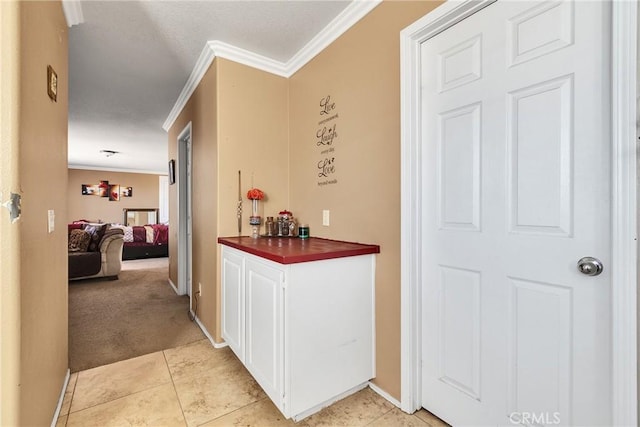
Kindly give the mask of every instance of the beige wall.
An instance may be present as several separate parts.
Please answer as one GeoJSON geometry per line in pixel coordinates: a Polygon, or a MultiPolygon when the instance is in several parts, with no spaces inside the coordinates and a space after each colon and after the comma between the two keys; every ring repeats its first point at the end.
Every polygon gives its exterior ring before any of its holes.
{"type": "Polygon", "coordinates": [[[218,116],[219,136],[219,210],[218,223],[221,236],[230,236],[238,234],[236,210],[238,195],[238,169],[242,174],[243,220],[243,235],[249,235],[251,230],[248,221],[251,214],[251,202],[246,199],[246,193],[253,186],[265,191],[265,198],[261,203],[262,216],[277,216],[278,212],[289,207],[289,185],[288,166],[289,160],[287,79],[233,62],[221,58],[218,62],[218,88],[219,112],[218,116]]]}
{"type": "Polygon", "coordinates": [[[437,6],[438,2],[384,2],[290,78],[290,165],[291,205],[294,213],[310,225],[311,235],[337,239],[379,244],[382,251],[377,258],[376,281],[376,349],[377,371],[376,384],[396,398],[400,398],[400,119],[399,32],[437,6]],[[338,183],[319,187],[317,163],[326,157],[335,158],[335,173],[331,175],[338,183]],[[316,145],[316,133],[320,127],[334,125],[337,134],[331,146],[320,147],[316,145]],[[328,115],[320,115],[320,100],[329,95],[336,108],[328,115]],[[322,227],[322,209],[330,209],[331,227],[322,227]],[[322,126],[317,123],[336,112],[340,117],[322,126]],[[334,152],[321,155],[321,151],[333,146],[334,152]]]}
{"type": "MultiPolygon", "coordinates": [[[[377,384],[396,398],[400,397],[400,119],[399,32],[437,6],[440,2],[384,2],[288,80],[223,59],[216,59],[169,133],[170,157],[175,158],[177,136],[191,119],[195,128],[203,128],[202,119],[207,121],[206,141],[194,133],[194,178],[194,200],[209,199],[209,209],[194,207],[194,288],[202,281],[203,297],[200,302],[199,315],[216,341],[221,341],[219,295],[219,256],[215,242],[216,236],[236,235],[237,170],[242,170],[242,196],[252,184],[266,192],[268,198],[263,205],[263,216],[274,214],[284,208],[290,208],[299,220],[310,224],[312,235],[331,238],[380,244],[382,252],[378,257],[376,274],[377,384]],[[326,126],[336,125],[336,136],[331,146],[318,147],[316,133],[321,127],[320,100],[330,95],[338,117],[326,126]],[[335,159],[335,171],[327,180],[337,180],[336,184],[318,186],[318,162],[326,157],[335,159]],[[322,227],[321,221],[323,208],[331,210],[331,227],[322,227]],[[197,144],[206,144],[206,150],[197,155],[197,144]],[[211,280],[215,280],[215,294],[211,294],[211,280]],[[330,148],[334,151],[322,154],[322,150],[330,148]]],[[[177,247],[170,247],[172,280],[176,283],[177,247]]],[[[248,223],[249,202],[244,202],[243,235],[250,234],[248,223]]],[[[171,221],[175,224],[176,199],[174,187],[170,192],[171,221]]],[[[177,243],[177,227],[173,227],[171,243],[177,243]]]]}
{"type": "Polygon", "coordinates": [[[159,180],[158,175],[72,169],[68,169],[68,184],[67,188],[68,208],[67,222],[80,219],[97,220],[108,223],[119,223],[123,221],[123,208],[159,208],[159,180]],[[86,196],[81,195],[81,184],[98,184],[100,180],[107,180],[112,184],[118,184],[129,187],[133,187],[133,197],[123,197],[118,201],[109,201],[108,197],[86,196]]]}
{"type": "MultiPolygon", "coordinates": [[[[217,231],[216,219],[217,195],[217,141],[216,111],[217,107],[216,96],[216,70],[215,61],[203,78],[183,110],[169,131],[169,159],[178,159],[177,138],[191,121],[192,127],[192,176],[193,188],[192,207],[193,229],[192,282],[195,291],[201,282],[203,296],[198,301],[198,316],[208,331],[214,331],[216,326],[214,308],[216,304],[215,293],[216,274],[215,251],[217,231]]],[[[178,183],[169,187],[169,222],[176,225],[170,228],[169,248],[170,264],[170,278],[174,284],[178,286],[178,237],[177,191],[178,183]]],[[[179,162],[176,164],[176,177],[179,177],[179,162]]]]}
{"type": "Polygon", "coordinates": [[[20,290],[21,294],[20,401],[20,425],[48,425],[52,420],[68,367],[67,229],[66,225],[67,211],[66,193],[55,189],[67,188],[68,31],[60,1],[46,2],[21,2],[21,56],[19,164],[19,178],[22,198],[20,290]],[[58,74],[58,92],[57,103],[48,99],[46,83],[47,65],[51,65],[58,74]],[[47,233],[47,210],[55,210],[55,231],[47,233]]]}
{"type": "MultiPolygon", "coordinates": [[[[217,236],[237,235],[236,211],[238,192],[238,170],[242,171],[242,193],[244,199],[243,234],[249,234],[248,220],[250,208],[245,196],[253,181],[253,185],[266,191],[268,197],[263,204],[263,213],[276,213],[288,206],[288,171],[287,80],[237,63],[217,58],[213,63],[180,115],[169,131],[169,158],[177,158],[177,138],[188,123],[192,122],[193,178],[193,253],[192,282],[195,290],[201,285],[202,293],[198,303],[198,316],[217,342],[222,342],[219,320],[219,260],[217,236]]],[[[170,279],[177,285],[177,227],[172,227],[170,242],[170,279]]],[[[170,223],[177,224],[177,186],[170,186],[170,223]]]]}
{"type": "MultiPolygon", "coordinates": [[[[8,209],[0,209],[0,425],[19,425],[20,343],[20,222],[13,222],[8,209]]],[[[18,2],[0,2],[0,194],[0,202],[4,203],[12,193],[18,194],[20,186],[18,172],[19,157],[18,153],[19,121],[20,89],[19,85],[20,71],[20,53],[19,49],[20,31],[20,10],[18,2]]]]}
{"type": "MultiPolygon", "coordinates": [[[[238,169],[242,175],[243,219],[242,235],[251,235],[251,230],[248,221],[251,214],[251,203],[246,198],[247,191],[253,186],[265,191],[265,199],[261,203],[262,217],[277,215],[278,211],[289,208],[288,149],[288,120],[287,79],[226,60],[218,60],[218,124],[219,128],[218,181],[218,226],[219,236],[233,236],[238,234],[238,225],[236,211],[238,196],[238,169]]],[[[215,339],[222,342],[220,322],[216,320],[215,339]]],[[[221,287],[218,273],[216,289],[218,302],[221,287]]],[[[215,320],[220,318],[220,304],[215,307],[215,320]]],[[[219,271],[220,257],[218,252],[216,256],[219,271]]]]}

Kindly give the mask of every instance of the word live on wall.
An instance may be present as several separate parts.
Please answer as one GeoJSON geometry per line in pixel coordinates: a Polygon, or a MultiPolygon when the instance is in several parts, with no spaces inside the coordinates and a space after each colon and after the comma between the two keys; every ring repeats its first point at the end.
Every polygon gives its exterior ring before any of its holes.
{"type": "Polygon", "coordinates": [[[338,139],[337,126],[337,120],[339,116],[336,109],[336,104],[332,101],[330,96],[320,99],[320,120],[318,124],[319,127],[316,132],[316,145],[320,150],[320,159],[317,163],[317,171],[318,185],[323,186],[333,184],[337,184],[337,179],[335,178],[336,168],[336,163],[334,142],[338,139]]]}

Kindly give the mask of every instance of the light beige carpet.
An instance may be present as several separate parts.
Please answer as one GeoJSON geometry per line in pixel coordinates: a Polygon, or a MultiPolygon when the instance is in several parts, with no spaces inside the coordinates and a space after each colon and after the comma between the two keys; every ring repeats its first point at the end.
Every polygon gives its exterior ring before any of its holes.
{"type": "Polygon", "coordinates": [[[205,338],[199,327],[188,319],[189,296],[178,296],[168,283],[168,268],[166,258],[124,262],[123,269],[118,280],[91,280],[73,281],[69,283],[69,364],[71,372],[75,372],[186,344],[205,338]]]}

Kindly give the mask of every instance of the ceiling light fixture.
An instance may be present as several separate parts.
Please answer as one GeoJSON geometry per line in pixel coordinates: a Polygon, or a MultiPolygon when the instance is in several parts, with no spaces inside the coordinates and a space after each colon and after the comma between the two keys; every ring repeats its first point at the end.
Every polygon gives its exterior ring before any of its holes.
{"type": "Polygon", "coordinates": [[[112,150],[100,150],[100,153],[104,154],[106,157],[110,157],[114,155],[119,153],[119,152],[112,150]]]}

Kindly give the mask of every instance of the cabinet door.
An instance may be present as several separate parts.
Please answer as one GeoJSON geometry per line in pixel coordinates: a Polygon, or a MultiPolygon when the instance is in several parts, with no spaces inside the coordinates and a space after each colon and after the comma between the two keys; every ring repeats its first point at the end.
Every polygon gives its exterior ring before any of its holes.
{"type": "Polygon", "coordinates": [[[246,262],[246,354],[245,365],[266,393],[282,412],[283,392],[283,318],[282,311],[284,271],[265,263],[248,258],[246,262]]]}
{"type": "Polygon", "coordinates": [[[244,306],[245,302],[244,289],[244,257],[238,252],[223,246],[222,253],[222,269],[221,273],[222,285],[222,335],[224,339],[240,360],[244,363],[245,321],[245,311],[244,306]]]}

